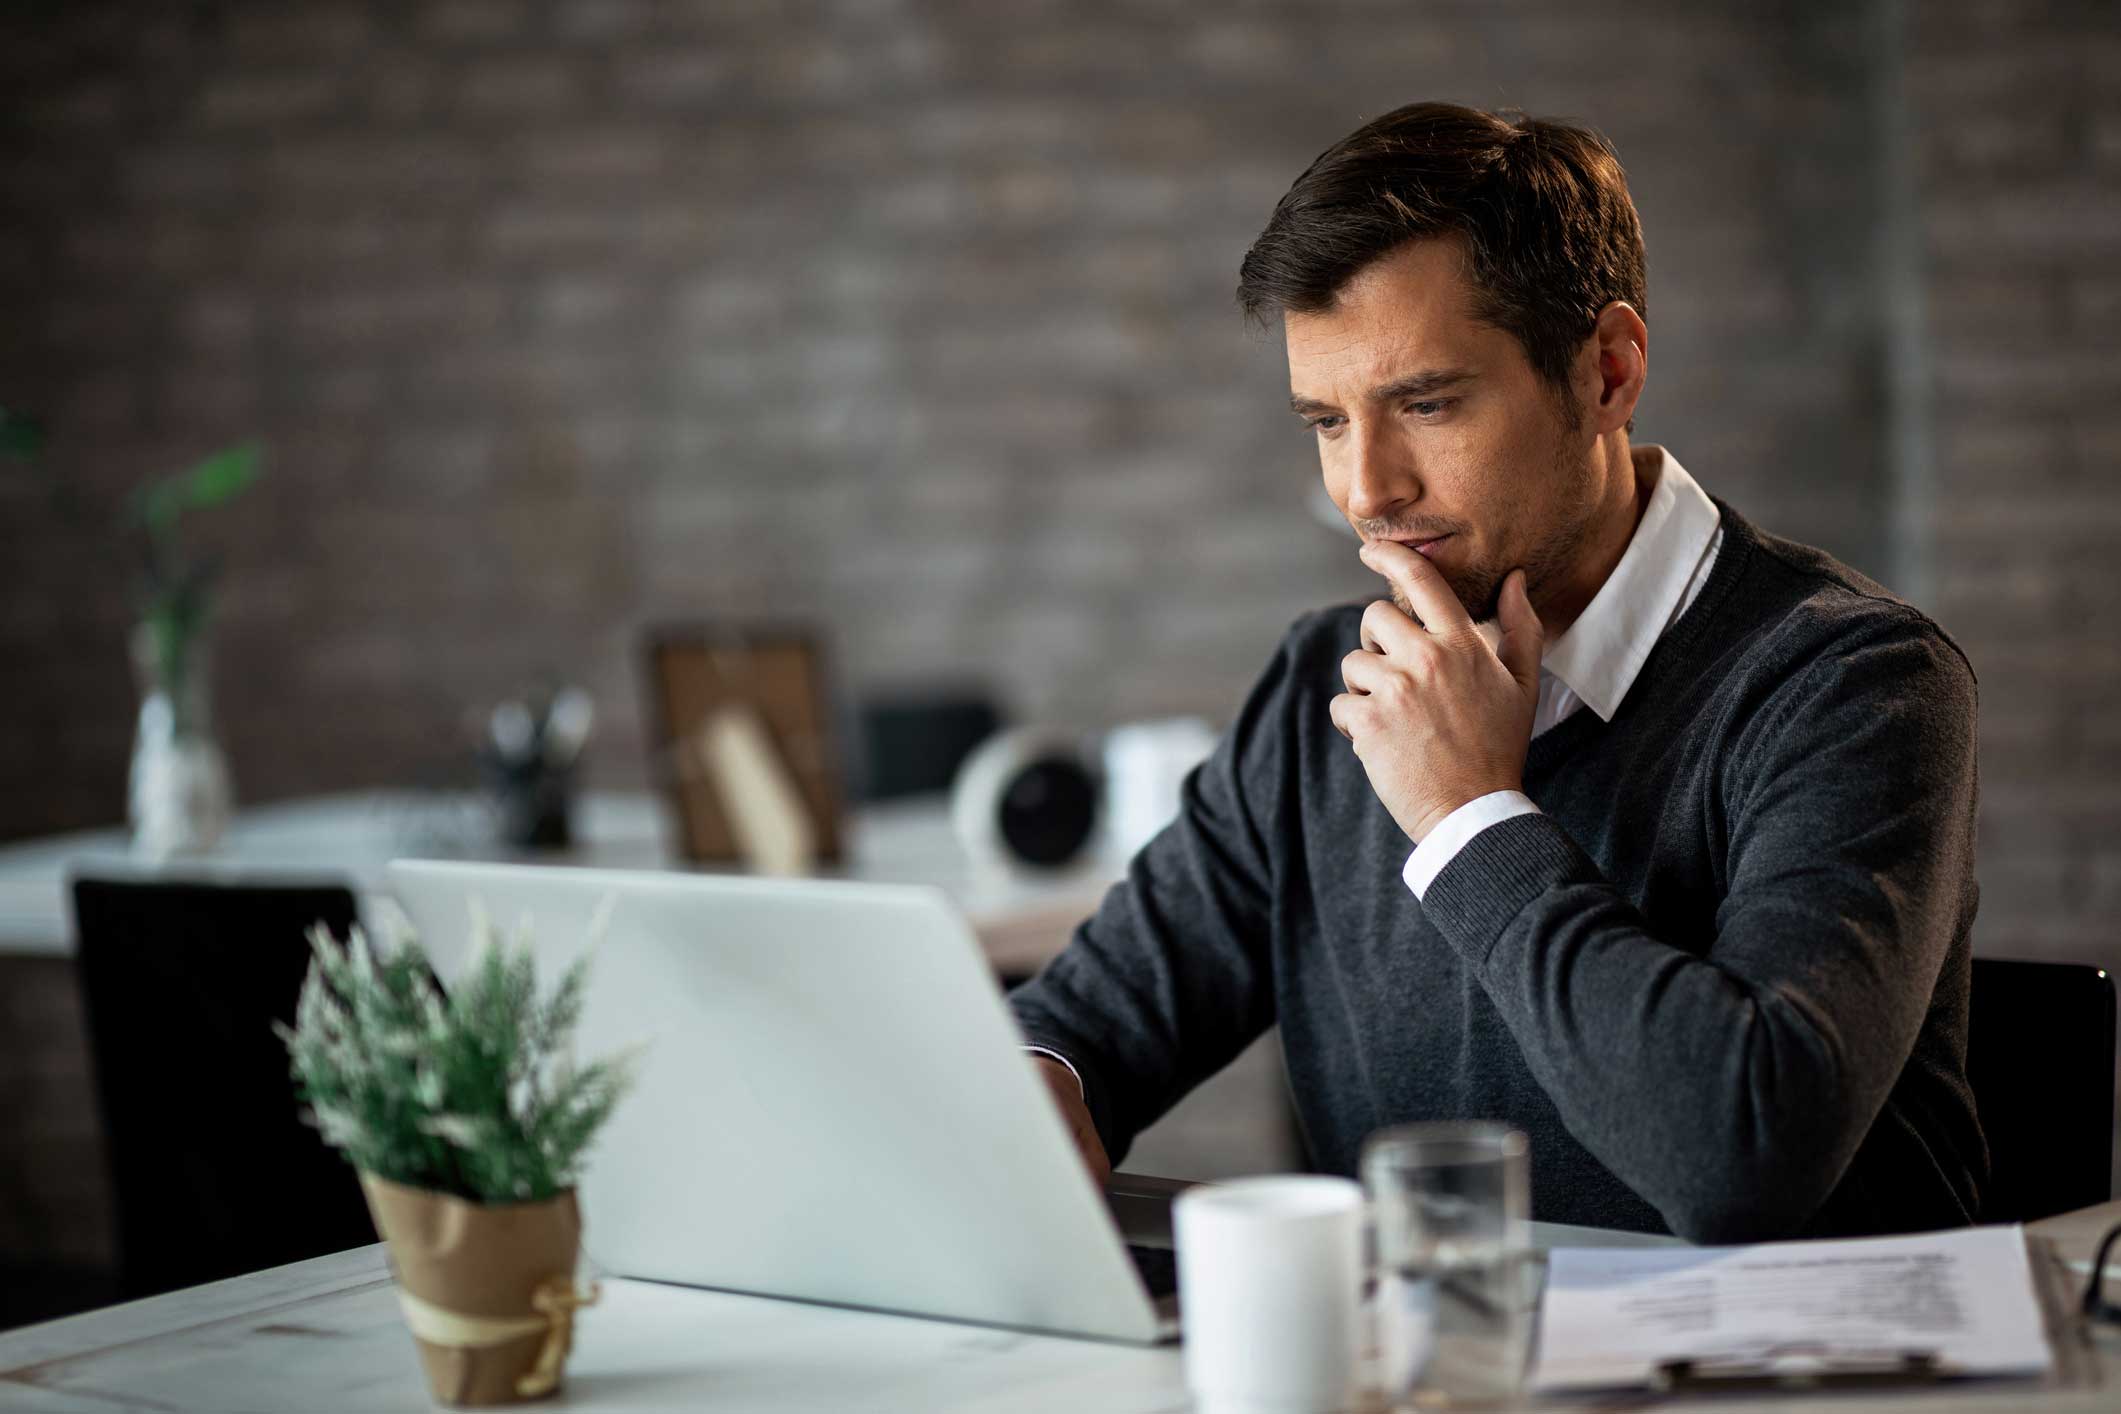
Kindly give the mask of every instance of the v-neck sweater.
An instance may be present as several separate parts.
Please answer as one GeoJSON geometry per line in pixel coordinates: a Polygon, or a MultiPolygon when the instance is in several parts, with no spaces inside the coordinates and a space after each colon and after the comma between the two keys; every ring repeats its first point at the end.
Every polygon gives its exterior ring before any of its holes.
{"type": "Polygon", "coordinates": [[[1931,620],[1825,553],[1766,534],[1719,500],[1724,542],[1699,597],[1662,636],[1611,721],[1579,711],[1530,742],[1522,784],[1539,809],[1479,832],[1416,898],[1399,877],[1408,844],[1327,715],[1343,655],[1360,645],[1360,603],[1320,611],[1296,621],[1211,757],[1187,779],[1179,818],[1142,850],[1060,957],[1009,998],[1028,1041],[1074,1064],[1106,1150],[1118,1161],[1136,1133],[1277,1021],[1308,1165],[1352,1175],[1366,1134],[1414,1120],[1503,1119],[1530,1136],[1534,1217],[1721,1241],[1916,1230],[1973,1221],[1988,1162],[1965,1073],[1976,796],[1975,680],[1963,654],[1931,620]]]}

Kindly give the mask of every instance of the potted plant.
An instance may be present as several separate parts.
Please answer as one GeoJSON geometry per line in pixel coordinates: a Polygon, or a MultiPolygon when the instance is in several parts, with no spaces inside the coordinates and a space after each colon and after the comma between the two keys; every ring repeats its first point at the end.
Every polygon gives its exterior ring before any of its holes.
{"type": "MultiPolygon", "coordinates": [[[[211,729],[206,643],[217,564],[186,552],[181,529],[185,516],[232,500],[258,479],[262,454],[254,444],[220,450],[186,470],[152,480],[130,493],[120,518],[127,533],[137,535],[144,570],[137,621],[129,644],[140,693],[140,707],[128,782],[127,809],[137,851],[152,859],[208,850],[217,842],[232,812],[232,794],[225,760],[211,729]]],[[[48,482],[52,507],[64,522],[77,524],[104,511],[85,502],[78,481],[62,478],[44,456],[48,433],[38,418],[0,406],[0,462],[27,465],[48,482]]]]}
{"type": "Polygon", "coordinates": [[[472,919],[474,960],[446,998],[434,983],[426,953],[404,923],[393,923],[384,947],[374,950],[358,925],[342,946],[321,926],[311,933],[313,957],[292,1028],[278,1026],[311,1121],[357,1169],[379,1233],[388,1245],[404,1311],[436,1399],[463,1407],[544,1396],[557,1388],[571,1340],[573,1310],[596,1299],[574,1287],[581,1226],[573,1188],[584,1151],[629,1084],[633,1053],[574,1067],[570,1039],[583,1002],[588,954],[570,966],[550,996],[541,1000],[526,937],[508,947],[476,903],[472,919]]]}
{"type": "Polygon", "coordinates": [[[156,859],[210,849],[224,831],[232,810],[232,793],[225,759],[212,732],[205,633],[210,620],[216,563],[187,554],[179,531],[184,515],[228,502],[258,478],[261,452],[252,444],[224,449],[186,470],[145,484],[132,496],[128,519],[140,533],[146,571],[140,618],[131,648],[141,693],[141,708],[129,779],[128,813],[139,852],[156,859]]]}

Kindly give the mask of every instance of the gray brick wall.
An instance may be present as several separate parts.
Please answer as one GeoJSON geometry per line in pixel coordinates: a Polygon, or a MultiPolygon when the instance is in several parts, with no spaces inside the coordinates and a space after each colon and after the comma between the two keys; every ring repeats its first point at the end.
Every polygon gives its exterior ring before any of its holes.
{"type": "Polygon", "coordinates": [[[1927,295],[1935,491],[1925,519],[1934,563],[1934,610],[1965,646],[1980,674],[1982,698],[1981,942],[1986,951],[2121,966],[2121,665],[2121,641],[2106,613],[2121,595],[2121,263],[2121,16],[2105,3],[1986,4],[1952,0],[1912,7],[1905,81],[1917,139],[1913,156],[1924,230],[1918,251],[1927,295]]]}
{"type": "MultiPolygon", "coordinates": [[[[250,434],[271,446],[271,483],[213,527],[231,565],[218,657],[219,713],[242,794],[253,799],[456,772],[460,713],[548,665],[586,677],[607,708],[591,771],[606,782],[641,776],[632,633],[657,617],[775,614],[830,622],[844,683],[868,691],[940,673],[988,675],[1020,714],[1090,726],[1146,712],[1228,712],[1294,613],[1370,590],[1347,545],[1307,516],[1316,461],[1283,411],[1279,348],[1240,328],[1230,298],[1237,260],[1277,195],[1317,150],[1363,118],[1418,95],[1576,115],[1609,130],[1629,164],[1651,239],[1654,388],[1639,425],[1768,522],[1881,569],[1888,555],[1865,114],[1867,31],[1826,3],[1745,10],[1653,3],[1622,28],[1559,4],[1178,6],[1137,4],[376,3],[26,6],[0,17],[0,398],[43,410],[56,426],[52,466],[95,509],[147,473],[250,434]],[[1610,80],[1640,63],[1655,83],[1610,80]]],[[[0,616],[0,658],[29,690],[0,695],[0,837],[118,815],[132,698],[121,650],[132,568],[122,545],[12,475],[0,489],[0,557],[15,588],[0,616]]]]}

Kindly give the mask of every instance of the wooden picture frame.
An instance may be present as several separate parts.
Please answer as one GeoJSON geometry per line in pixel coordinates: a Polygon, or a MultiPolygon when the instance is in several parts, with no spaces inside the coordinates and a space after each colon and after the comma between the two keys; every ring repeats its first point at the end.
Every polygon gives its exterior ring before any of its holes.
{"type": "Polygon", "coordinates": [[[707,721],[729,705],[749,706],[756,714],[793,781],[809,817],[819,864],[835,864],[843,858],[842,787],[833,703],[823,649],[815,635],[800,627],[695,624],[654,626],[645,635],[645,669],[652,775],[672,804],[684,856],[695,863],[745,863],[717,782],[694,744],[707,721]]]}

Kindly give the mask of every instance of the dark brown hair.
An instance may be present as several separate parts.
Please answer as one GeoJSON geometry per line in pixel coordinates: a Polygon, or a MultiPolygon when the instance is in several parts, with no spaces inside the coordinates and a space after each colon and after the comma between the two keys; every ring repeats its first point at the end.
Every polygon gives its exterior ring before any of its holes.
{"type": "Polygon", "coordinates": [[[1322,153],[1284,195],[1242,262],[1237,297],[1246,317],[1262,324],[1274,312],[1320,313],[1332,308],[1339,291],[1362,269],[1412,240],[1462,236],[1475,297],[1474,317],[1515,337],[1536,374],[1565,396],[1575,356],[1605,304],[1622,299],[1647,319],[1645,260],[1639,222],[1620,162],[1606,139],[1586,128],[1440,103],[1415,103],[1371,121],[1322,153]]]}

